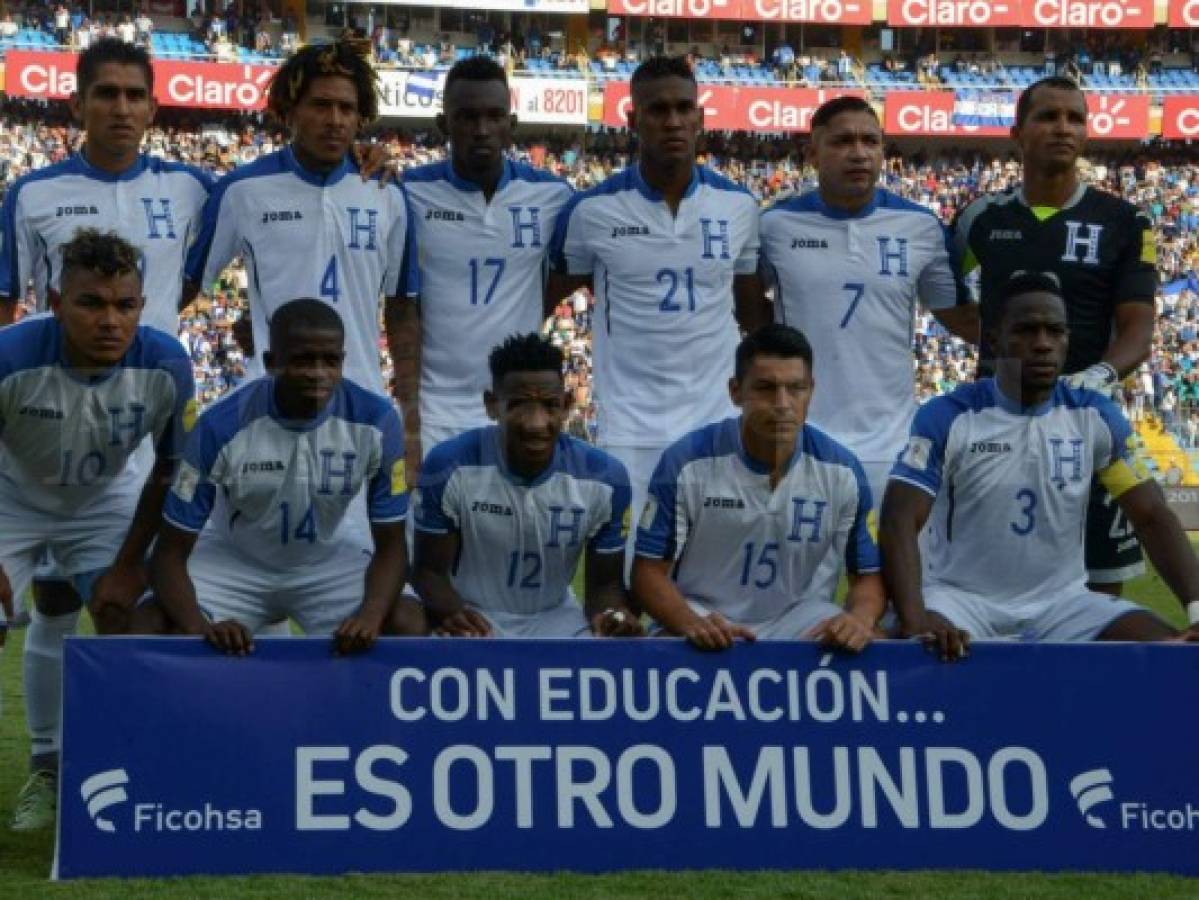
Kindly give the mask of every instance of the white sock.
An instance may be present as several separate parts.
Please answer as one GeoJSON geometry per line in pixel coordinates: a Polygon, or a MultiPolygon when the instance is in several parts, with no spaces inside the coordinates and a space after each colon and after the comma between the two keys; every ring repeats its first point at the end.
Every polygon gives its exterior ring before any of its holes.
{"type": "Polygon", "coordinates": [[[47,761],[56,758],[60,746],[63,661],[63,648],[65,636],[74,634],[80,617],[80,611],[58,616],[48,616],[34,609],[27,632],[24,655],[24,685],[27,723],[31,739],[31,756],[36,760],[47,761]]]}

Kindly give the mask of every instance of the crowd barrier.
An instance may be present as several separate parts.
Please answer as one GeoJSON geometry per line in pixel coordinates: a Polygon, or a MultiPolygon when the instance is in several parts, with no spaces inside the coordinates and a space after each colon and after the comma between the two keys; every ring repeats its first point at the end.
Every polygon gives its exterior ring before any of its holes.
{"type": "Polygon", "coordinates": [[[224,658],[196,639],[68,639],[66,650],[63,759],[56,877],[374,871],[701,869],[914,869],[1165,871],[1198,875],[1199,786],[1192,761],[1199,731],[1192,692],[1199,681],[1199,648],[1179,646],[978,644],[960,664],[942,664],[913,642],[878,642],[857,658],[831,653],[812,643],[763,642],[709,655],[672,640],[581,641],[385,640],[360,658],[335,658],[324,639],[263,639],[249,658],[224,658]]]}

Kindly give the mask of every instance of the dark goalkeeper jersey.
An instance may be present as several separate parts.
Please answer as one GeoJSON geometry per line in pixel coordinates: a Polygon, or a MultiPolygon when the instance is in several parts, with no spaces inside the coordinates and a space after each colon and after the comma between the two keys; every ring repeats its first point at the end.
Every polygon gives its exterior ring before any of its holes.
{"type": "Polygon", "coordinates": [[[1111,339],[1116,305],[1125,302],[1153,303],[1157,285],[1156,249],[1149,220],[1133,206],[1119,197],[1082,185],[1063,209],[1027,206],[1021,189],[980,198],[960,213],[951,227],[953,263],[962,294],[975,293],[981,305],[983,332],[979,374],[991,373],[994,354],[988,337],[995,324],[998,292],[1015,271],[1054,272],[1062,282],[1071,333],[1065,371],[1071,374],[1100,361],[1111,339]]]}

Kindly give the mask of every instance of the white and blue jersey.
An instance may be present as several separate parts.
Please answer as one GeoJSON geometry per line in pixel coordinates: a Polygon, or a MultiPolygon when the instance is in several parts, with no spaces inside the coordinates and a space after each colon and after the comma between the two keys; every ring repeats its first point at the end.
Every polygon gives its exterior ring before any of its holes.
{"type": "Polygon", "coordinates": [[[177,477],[164,506],[164,520],[180,529],[199,533],[211,518],[212,538],[224,544],[232,558],[272,570],[284,571],[326,562],[341,549],[341,527],[354,500],[364,490],[367,514],[372,523],[402,523],[408,508],[402,427],[398,415],[388,400],[344,379],[319,416],[300,422],[284,419],[276,406],[274,378],[264,377],[225,397],[202,415],[189,439],[177,477]]]}
{"type": "Polygon", "coordinates": [[[915,486],[936,498],[928,526],[930,535],[925,554],[925,590],[947,589],[1002,603],[1034,603],[1068,591],[1083,591],[1087,580],[1083,551],[1083,537],[1092,476],[1096,474],[1115,498],[1145,479],[1146,472],[1134,461],[1130,425],[1111,401],[1093,391],[1074,389],[1060,381],[1049,400],[1034,408],[1022,408],[1003,394],[994,379],[985,379],[926,402],[915,416],[908,442],[890,478],[915,486]]]}
{"type": "Polygon", "coordinates": [[[194,388],[190,360],[175,337],[141,325],[129,350],[115,367],[99,373],[82,373],[71,368],[64,359],[62,329],[56,317],[34,317],[0,330],[0,446],[3,450],[0,490],[4,503],[15,503],[50,514],[73,515],[91,504],[102,504],[115,493],[140,492],[143,483],[127,464],[133,452],[148,435],[155,439],[159,457],[171,459],[180,455],[183,432],[194,409],[194,388]]]}
{"type": "Polygon", "coordinates": [[[140,323],[176,336],[185,257],[198,232],[202,211],[212,183],[210,176],[192,167],[142,154],[130,168],[114,175],[91,166],[82,154],[76,154],[61,162],[29,173],[8,189],[0,217],[0,297],[17,300],[24,296],[26,286],[32,278],[40,306],[45,308],[48,291],[59,291],[63,248],[81,227],[115,232],[141,250],[143,289],[146,303],[140,323]]]}
{"type": "Polygon", "coordinates": [[[880,188],[869,205],[853,215],[826,205],[817,190],[773,204],[761,216],[762,269],[766,282],[775,288],[775,319],[802,330],[814,348],[814,375],[817,385],[808,414],[811,422],[852,449],[869,471],[872,465],[884,464],[877,481],[885,483],[886,472],[902,448],[916,408],[912,351],[916,299],[933,311],[956,305],[956,288],[948,254],[945,230],[932,212],[880,188]]]}
{"type": "Polygon", "coordinates": [[[563,179],[527,165],[505,160],[502,177],[489,203],[479,186],[456,175],[449,160],[405,171],[404,184],[412,209],[419,263],[422,343],[420,394],[422,423],[441,431],[462,431],[487,424],[481,393],[489,386],[487,359],[492,348],[509,335],[535,332],[541,329],[545,278],[550,242],[558,216],[573,191],[563,179]]]}
{"type": "Polygon", "coordinates": [[[377,393],[386,393],[380,365],[380,298],[417,293],[416,270],[409,268],[410,215],[402,188],[392,184],[381,190],[376,181],[363,182],[349,157],[325,176],[303,169],[290,146],[232,172],[216,184],[204,212],[201,234],[187,258],[187,278],[203,288],[208,288],[237,255],[245,260],[256,356],[246,364],[249,377],[261,376],[270,318],[279,307],[296,298],[320,298],[339,312],[346,329],[344,376],[377,393]]]}
{"type": "Polygon", "coordinates": [[[418,531],[436,534],[459,532],[461,551],[451,576],[455,589],[467,603],[483,611],[532,617],[566,602],[581,553],[589,547],[600,553],[618,553],[625,547],[624,529],[630,489],[624,467],[610,455],[565,435],[559,437],[552,462],[542,474],[530,481],[511,473],[503,459],[497,427],[474,429],[435,447],[425,459],[420,473],[414,519],[418,531]]]}
{"type": "Polygon", "coordinates": [[[750,192],[704,167],[697,168],[675,216],[656,189],[646,183],[636,163],[571,200],[558,221],[552,253],[554,267],[569,275],[592,275],[595,299],[593,364],[598,441],[603,445],[661,447],[706,422],[724,417],[733,410],[726,390],[740,333],[734,317],[733,281],[736,274],[753,274],[758,268],[758,206],[750,192]]]}
{"type": "Polygon", "coordinates": [[[769,471],[747,456],[741,441],[741,417],[718,422],[688,434],[665,451],[653,475],[636,542],[637,556],[673,561],[672,575],[681,594],[693,605],[751,627],[776,620],[797,603],[832,603],[842,568],[855,575],[879,571],[879,552],[872,531],[871,493],[860,464],[850,451],[812,426],[804,425],[785,476],[772,489],[769,471]]]}

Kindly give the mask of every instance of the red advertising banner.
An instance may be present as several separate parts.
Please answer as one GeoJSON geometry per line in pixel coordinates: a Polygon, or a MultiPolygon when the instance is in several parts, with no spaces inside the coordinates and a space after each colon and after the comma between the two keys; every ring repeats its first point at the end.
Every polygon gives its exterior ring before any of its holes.
{"type": "MultiPolygon", "coordinates": [[[[164,106],[229,109],[245,111],[261,110],[265,107],[267,86],[276,68],[271,66],[154,60],[155,98],[164,106]]],[[[6,92],[9,96],[45,99],[66,99],[75,89],[76,53],[10,51],[6,56],[6,92]]]]}
{"type": "MultiPolygon", "coordinates": [[[[957,124],[954,120],[955,95],[951,92],[896,91],[886,94],[884,111],[884,129],[887,134],[898,136],[918,136],[1001,137],[1009,135],[1009,128],[1001,126],[974,126],[957,124]]],[[[1147,95],[1105,95],[1087,94],[1089,136],[1093,139],[1144,139],[1148,134],[1150,103],[1147,95]]]]}
{"type": "MultiPolygon", "coordinates": [[[[810,130],[811,116],[821,104],[836,97],[848,94],[862,96],[859,90],[756,87],[738,87],[711,85],[700,85],[699,101],[705,112],[705,129],[713,131],[738,130],[765,132],[806,132],[810,130]]],[[[630,100],[628,82],[611,82],[605,85],[603,124],[614,127],[625,127],[630,100]]]]}
{"type": "Polygon", "coordinates": [[[1024,0],[1023,25],[1029,27],[1052,28],[1146,29],[1154,28],[1154,0],[1024,0]]]}
{"type": "Polygon", "coordinates": [[[1199,0],[1169,0],[1168,11],[1168,23],[1169,27],[1188,28],[1199,28],[1199,0]]]}
{"type": "Polygon", "coordinates": [[[1199,139],[1199,95],[1182,95],[1164,97],[1162,115],[1162,137],[1166,139],[1199,139]]]}
{"type": "Polygon", "coordinates": [[[869,24],[872,20],[872,0],[608,0],[608,12],[613,15],[665,17],[671,18],[724,19],[743,21],[805,22],[836,24],[869,24]]]}
{"type": "Polygon", "coordinates": [[[1015,27],[1021,25],[1021,0],[926,0],[888,0],[887,11],[887,22],[893,25],[923,27],[1015,27]]]}

